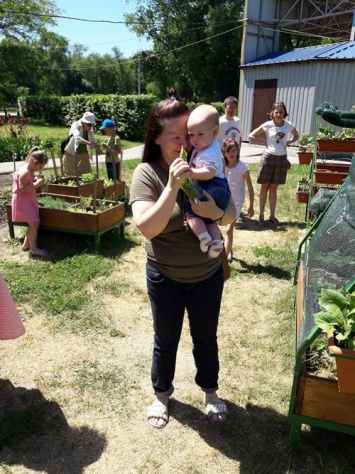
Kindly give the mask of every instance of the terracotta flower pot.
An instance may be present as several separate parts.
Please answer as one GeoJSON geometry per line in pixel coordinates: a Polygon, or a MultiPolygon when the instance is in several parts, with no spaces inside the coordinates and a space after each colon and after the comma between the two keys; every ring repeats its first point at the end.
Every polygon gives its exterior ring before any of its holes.
{"type": "Polygon", "coordinates": [[[299,163],[301,165],[308,165],[311,163],[313,155],[313,153],[309,152],[305,152],[297,151],[299,163]]]}
{"type": "Polygon", "coordinates": [[[338,382],[338,386],[339,392],[353,394],[355,394],[355,351],[347,349],[343,349],[339,347],[335,344],[335,338],[332,332],[327,332],[328,343],[328,347],[329,351],[333,353],[336,357],[336,361],[338,382]]]}
{"type": "Polygon", "coordinates": [[[299,184],[298,185],[296,192],[296,199],[298,203],[308,203],[309,193],[309,191],[307,191],[301,190],[299,184]]]}

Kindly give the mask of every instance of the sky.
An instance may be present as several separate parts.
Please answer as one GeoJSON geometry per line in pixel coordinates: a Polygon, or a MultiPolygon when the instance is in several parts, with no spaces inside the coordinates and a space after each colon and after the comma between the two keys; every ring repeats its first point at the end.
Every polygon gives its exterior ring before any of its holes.
{"type": "MultiPolygon", "coordinates": [[[[140,50],[150,49],[150,45],[144,37],[140,39],[123,24],[94,23],[65,19],[56,19],[58,25],[51,29],[56,33],[68,39],[71,45],[78,43],[85,45],[88,49],[86,53],[110,54],[112,47],[118,47],[122,53],[124,57],[128,58],[133,54],[140,50]]],[[[126,0],[106,0],[102,3],[96,0],[56,0],[57,7],[62,11],[61,15],[83,19],[96,20],[124,21],[124,13],[134,13],[138,2],[131,0],[127,3],[126,0]]]]}

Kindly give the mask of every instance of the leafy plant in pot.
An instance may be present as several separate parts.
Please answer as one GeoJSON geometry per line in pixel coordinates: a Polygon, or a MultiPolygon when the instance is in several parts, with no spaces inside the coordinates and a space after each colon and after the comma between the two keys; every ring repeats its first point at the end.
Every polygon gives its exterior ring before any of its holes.
{"type": "Polygon", "coordinates": [[[311,135],[307,134],[304,134],[299,141],[299,146],[297,151],[299,160],[299,164],[304,164],[309,165],[312,159],[314,150],[314,139],[311,135]]]}
{"type": "Polygon", "coordinates": [[[330,128],[330,124],[329,126],[323,128],[319,128],[319,131],[317,135],[317,147],[318,151],[328,151],[351,152],[355,151],[354,129],[349,129],[343,128],[342,131],[338,132],[335,131],[330,128]]]}
{"type": "Polygon", "coordinates": [[[314,314],[314,320],[318,327],[327,333],[328,343],[328,350],[335,355],[336,359],[338,382],[339,392],[355,394],[355,291],[352,293],[347,293],[344,287],[342,290],[324,289],[323,287],[319,299],[319,305],[324,311],[314,314]]]}
{"type": "Polygon", "coordinates": [[[308,201],[310,189],[310,179],[303,177],[298,183],[296,192],[296,196],[297,202],[302,203],[307,203],[308,201]]]}

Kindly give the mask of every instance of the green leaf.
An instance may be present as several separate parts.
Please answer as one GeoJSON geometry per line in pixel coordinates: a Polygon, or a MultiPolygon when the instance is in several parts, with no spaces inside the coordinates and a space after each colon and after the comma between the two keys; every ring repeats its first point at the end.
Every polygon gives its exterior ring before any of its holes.
{"type": "Polygon", "coordinates": [[[184,148],[185,147],[181,147],[180,156],[180,158],[184,160],[185,161],[187,161],[187,154],[184,148]]]}
{"type": "Polygon", "coordinates": [[[202,187],[199,185],[197,180],[189,178],[185,178],[183,182],[182,187],[183,191],[185,192],[190,199],[199,198],[197,199],[202,199],[204,195],[202,187]]]}
{"type": "Polygon", "coordinates": [[[314,319],[316,325],[324,331],[329,332],[329,331],[333,331],[334,327],[333,327],[336,323],[336,321],[333,314],[332,313],[324,312],[320,312],[313,315],[314,319]]]}
{"type": "Polygon", "coordinates": [[[319,304],[321,308],[325,309],[330,312],[336,311],[338,309],[342,310],[350,306],[350,302],[346,296],[341,291],[329,289],[322,289],[321,294],[319,300],[319,304]]]}

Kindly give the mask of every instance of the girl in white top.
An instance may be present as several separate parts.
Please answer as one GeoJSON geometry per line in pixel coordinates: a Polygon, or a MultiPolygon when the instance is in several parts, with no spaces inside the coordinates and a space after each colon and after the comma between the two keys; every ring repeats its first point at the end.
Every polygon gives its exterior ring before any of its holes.
{"type": "Polygon", "coordinates": [[[227,179],[231,193],[236,209],[236,219],[231,223],[226,226],[225,248],[228,257],[228,261],[232,261],[233,257],[232,247],[233,243],[233,233],[236,221],[239,218],[245,198],[245,184],[247,185],[249,197],[249,205],[247,213],[250,218],[254,215],[254,191],[250,176],[248,165],[240,160],[240,151],[238,142],[234,139],[227,139],[223,141],[222,152],[225,162],[225,175],[227,179]]]}
{"type": "Polygon", "coordinates": [[[260,161],[258,174],[257,183],[261,185],[259,200],[260,204],[259,225],[264,225],[264,212],[267,196],[269,194],[270,222],[276,225],[280,223],[275,214],[278,186],[285,184],[288,166],[286,147],[298,139],[298,133],[293,124],[285,120],[288,115],[286,107],[283,102],[277,102],[273,104],[270,116],[271,120],[266,122],[251,132],[249,136],[250,143],[261,144],[266,144],[267,148],[264,151],[260,161]]]}

